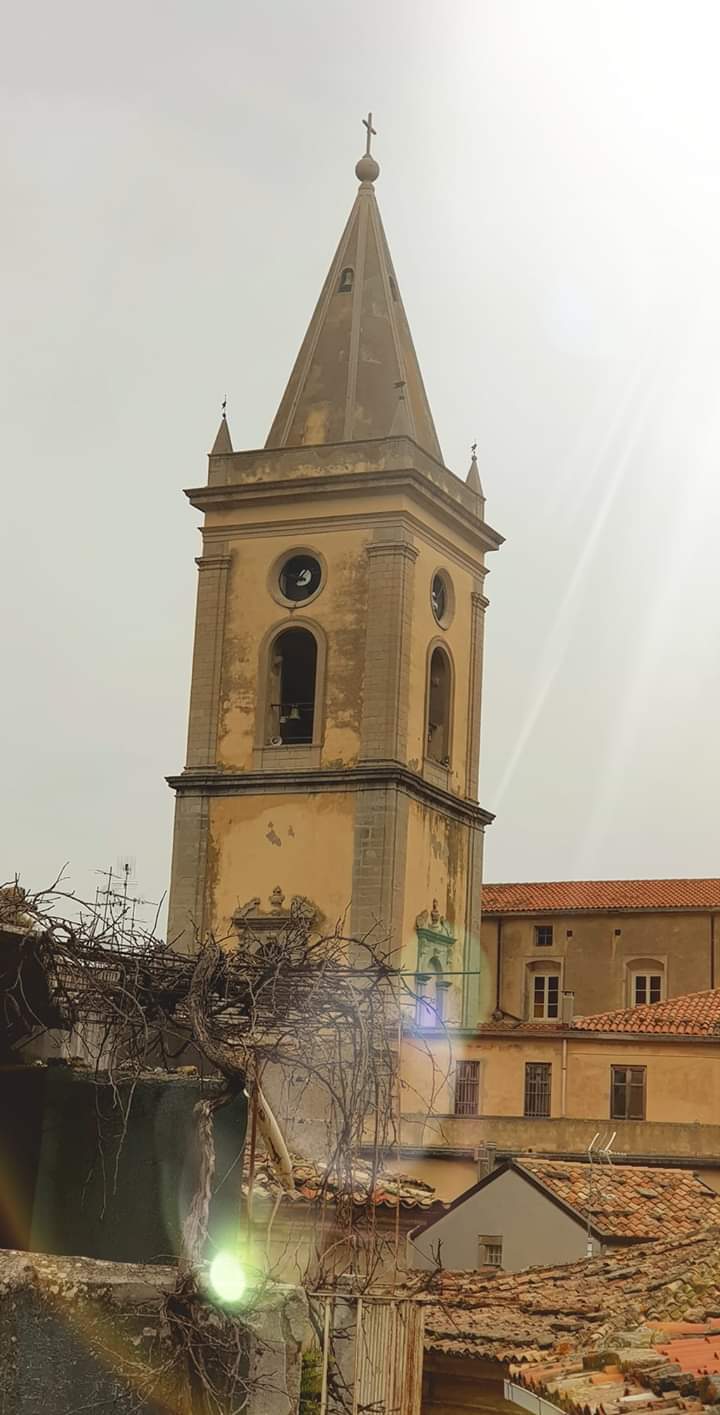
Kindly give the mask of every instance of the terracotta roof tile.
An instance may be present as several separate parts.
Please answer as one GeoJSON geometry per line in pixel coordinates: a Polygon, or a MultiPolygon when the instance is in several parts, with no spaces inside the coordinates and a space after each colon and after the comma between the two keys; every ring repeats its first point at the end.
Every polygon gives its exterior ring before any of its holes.
{"type": "Polygon", "coordinates": [[[720,1032],[720,988],[680,996],[661,1002],[601,1013],[575,1019],[572,1025],[573,1030],[604,1032],[689,1035],[707,1036],[720,1032]]]}
{"type": "Polygon", "coordinates": [[[515,1162],[515,1168],[525,1171],[559,1199],[586,1219],[589,1211],[593,1230],[604,1238],[629,1239],[666,1238],[671,1234],[693,1234],[711,1225],[720,1226],[720,1196],[703,1184],[691,1171],[616,1164],[599,1166],[580,1162],[569,1162],[522,1157],[515,1162]]]}
{"type": "Polygon", "coordinates": [[[658,880],[608,880],[485,884],[482,889],[482,909],[485,914],[540,914],[590,911],[679,910],[720,910],[720,878],[687,878],[658,880]]]}
{"type": "MultiPolygon", "coordinates": [[[[401,1208],[444,1212],[448,1206],[437,1199],[435,1189],[423,1181],[404,1174],[398,1175],[373,1169],[369,1162],[357,1159],[352,1176],[354,1205],[363,1206],[369,1203],[377,1207],[397,1208],[399,1202],[401,1208]]],[[[325,1168],[315,1161],[292,1155],[295,1195],[283,1191],[266,1156],[258,1151],[256,1158],[253,1185],[254,1192],[258,1195],[284,1196],[291,1203],[298,1200],[316,1201],[325,1194],[334,1199],[337,1194],[337,1182],[333,1179],[326,1180],[325,1168]]],[[[249,1174],[249,1147],[246,1145],[244,1159],[245,1173],[243,1187],[246,1193],[249,1174]]]]}
{"type": "Polygon", "coordinates": [[[570,1264],[528,1269],[517,1273],[496,1272],[418,1273],[414,1288],[426,1306],[426,1347],[443,1352],[519,1360],[557,1359],[567,1364],[569,1350],[576,1356],[593,1351],[616,1350],[619,1335],[645,1326],[648,1342],[652,1341],[651,1325],[680,1320],[689,1312],[719,1327],[720,1306],[720,1230],[715,1228],[691,1237],[679,1235],[570,1264]]]}

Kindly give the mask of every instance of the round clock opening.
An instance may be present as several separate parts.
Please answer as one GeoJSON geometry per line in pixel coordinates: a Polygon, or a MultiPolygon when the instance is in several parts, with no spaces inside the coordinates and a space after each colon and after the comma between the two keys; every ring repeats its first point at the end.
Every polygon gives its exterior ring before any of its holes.
{"type": "Polygon", "coordinates": [[[282,594],[286,599],[294,603],[301,603],[312,597],[320,588],[322,577],[322,569],[316,558],[307,554],[297,554],[290,557],[282,566],[279,577],[279,587],[282,594]]]}
{"type": "Polygon", "coordinates": [[[433,614],[436,621],[443,628],[447,627],[452,616],[452,590],[449,580],[443,572],[437,572],[433,577],[431,585],[431,605],[433,614]]]}

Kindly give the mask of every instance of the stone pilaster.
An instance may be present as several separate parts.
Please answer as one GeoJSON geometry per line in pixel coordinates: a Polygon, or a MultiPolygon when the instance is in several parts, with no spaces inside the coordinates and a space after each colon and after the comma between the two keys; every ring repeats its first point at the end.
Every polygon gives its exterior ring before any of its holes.
{"type": "Polygon", "coordinates": [[[468,846],[464,944],[462,966],[464,971],[463,984],[461,1026],[474,1028],[480,1020],[489,1020],[489,1016],[480,1017],[481,1005],[481,979],[480,974],[482,954],[480,936],[484,833],[481,826],[475,825],[468,829],[468,846]]]}
{"type": "Polygon", "coordinates": [[[413,606],[416,548],[409,540],[396,539],[372,542],[367,548],[369,563],[369,579],[364,686],[361,731],[361,760],[406,761],[409,697],[410,635],[413,606]]]}
{"type": "Polygon", "coordinates": [[[471,599],[471,622],[469,650],[468,705],[468,732],[466,750],[466,776],[465,797],[474,801],[478,799],[483,661],[484,641],[484,618],[488,600],[480,592],[473,592],[471,599]]]}
{"type": "Polygon", "coordinates": [[[198,938],[202,938],[208,921],[206,889],[208,849],[209,803],[208,794],[189,792],[178,794],[176,798],[167,937],[170,944],[179,951],[190,954],[196,951],[198,938]]]}
{"type": "Polygon", "coordinates": [[[387,951],[399,949],[402,943],[401,931],[406,865],[409,797],[398,785],[390,783],[362,789],[357,793],[354,826],[354,848],[350,929],[353,937],[362,938],[371,932],[375,945],[387,944],[387,951]]]}
{"type": "Polygon", "coordinates": [[[216,765],[219,707],[228,574],[231,556],[226,553],[213,553],[197,559],[199,573],[188,731],[187,768],[198,768],[216,765]]]}

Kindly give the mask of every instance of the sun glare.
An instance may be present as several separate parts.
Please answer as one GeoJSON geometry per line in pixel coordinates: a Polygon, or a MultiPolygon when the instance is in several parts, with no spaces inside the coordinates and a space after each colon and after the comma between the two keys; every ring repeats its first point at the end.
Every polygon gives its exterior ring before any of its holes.
{"type": "Polygon", "coordinates": [[[231,1252],[227,1250],[220,1250],[212,1261],[209,1272],[209,1278],[210,1284],[216,1296],[221,1302],[232,1304],[240,1301],[246,1288],[246,1276],[242,1265],[237,1257],[231,1252]]]}

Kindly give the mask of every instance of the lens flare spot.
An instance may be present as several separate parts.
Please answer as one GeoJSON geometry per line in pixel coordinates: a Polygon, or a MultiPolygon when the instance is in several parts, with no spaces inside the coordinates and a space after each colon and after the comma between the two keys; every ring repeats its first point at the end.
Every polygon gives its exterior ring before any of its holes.
{"type": "Polygon", "coordinates": [[[211,1264],[209,1271],[209,1279],[211,1287],[220,1301],[227,1303],[236,1303],[240,1301],[244,1293],[246,1285],[246,1278],[244,1270],[238,1258],[231,1251],[222,1250],[217,1253],[211,1264]]]}

